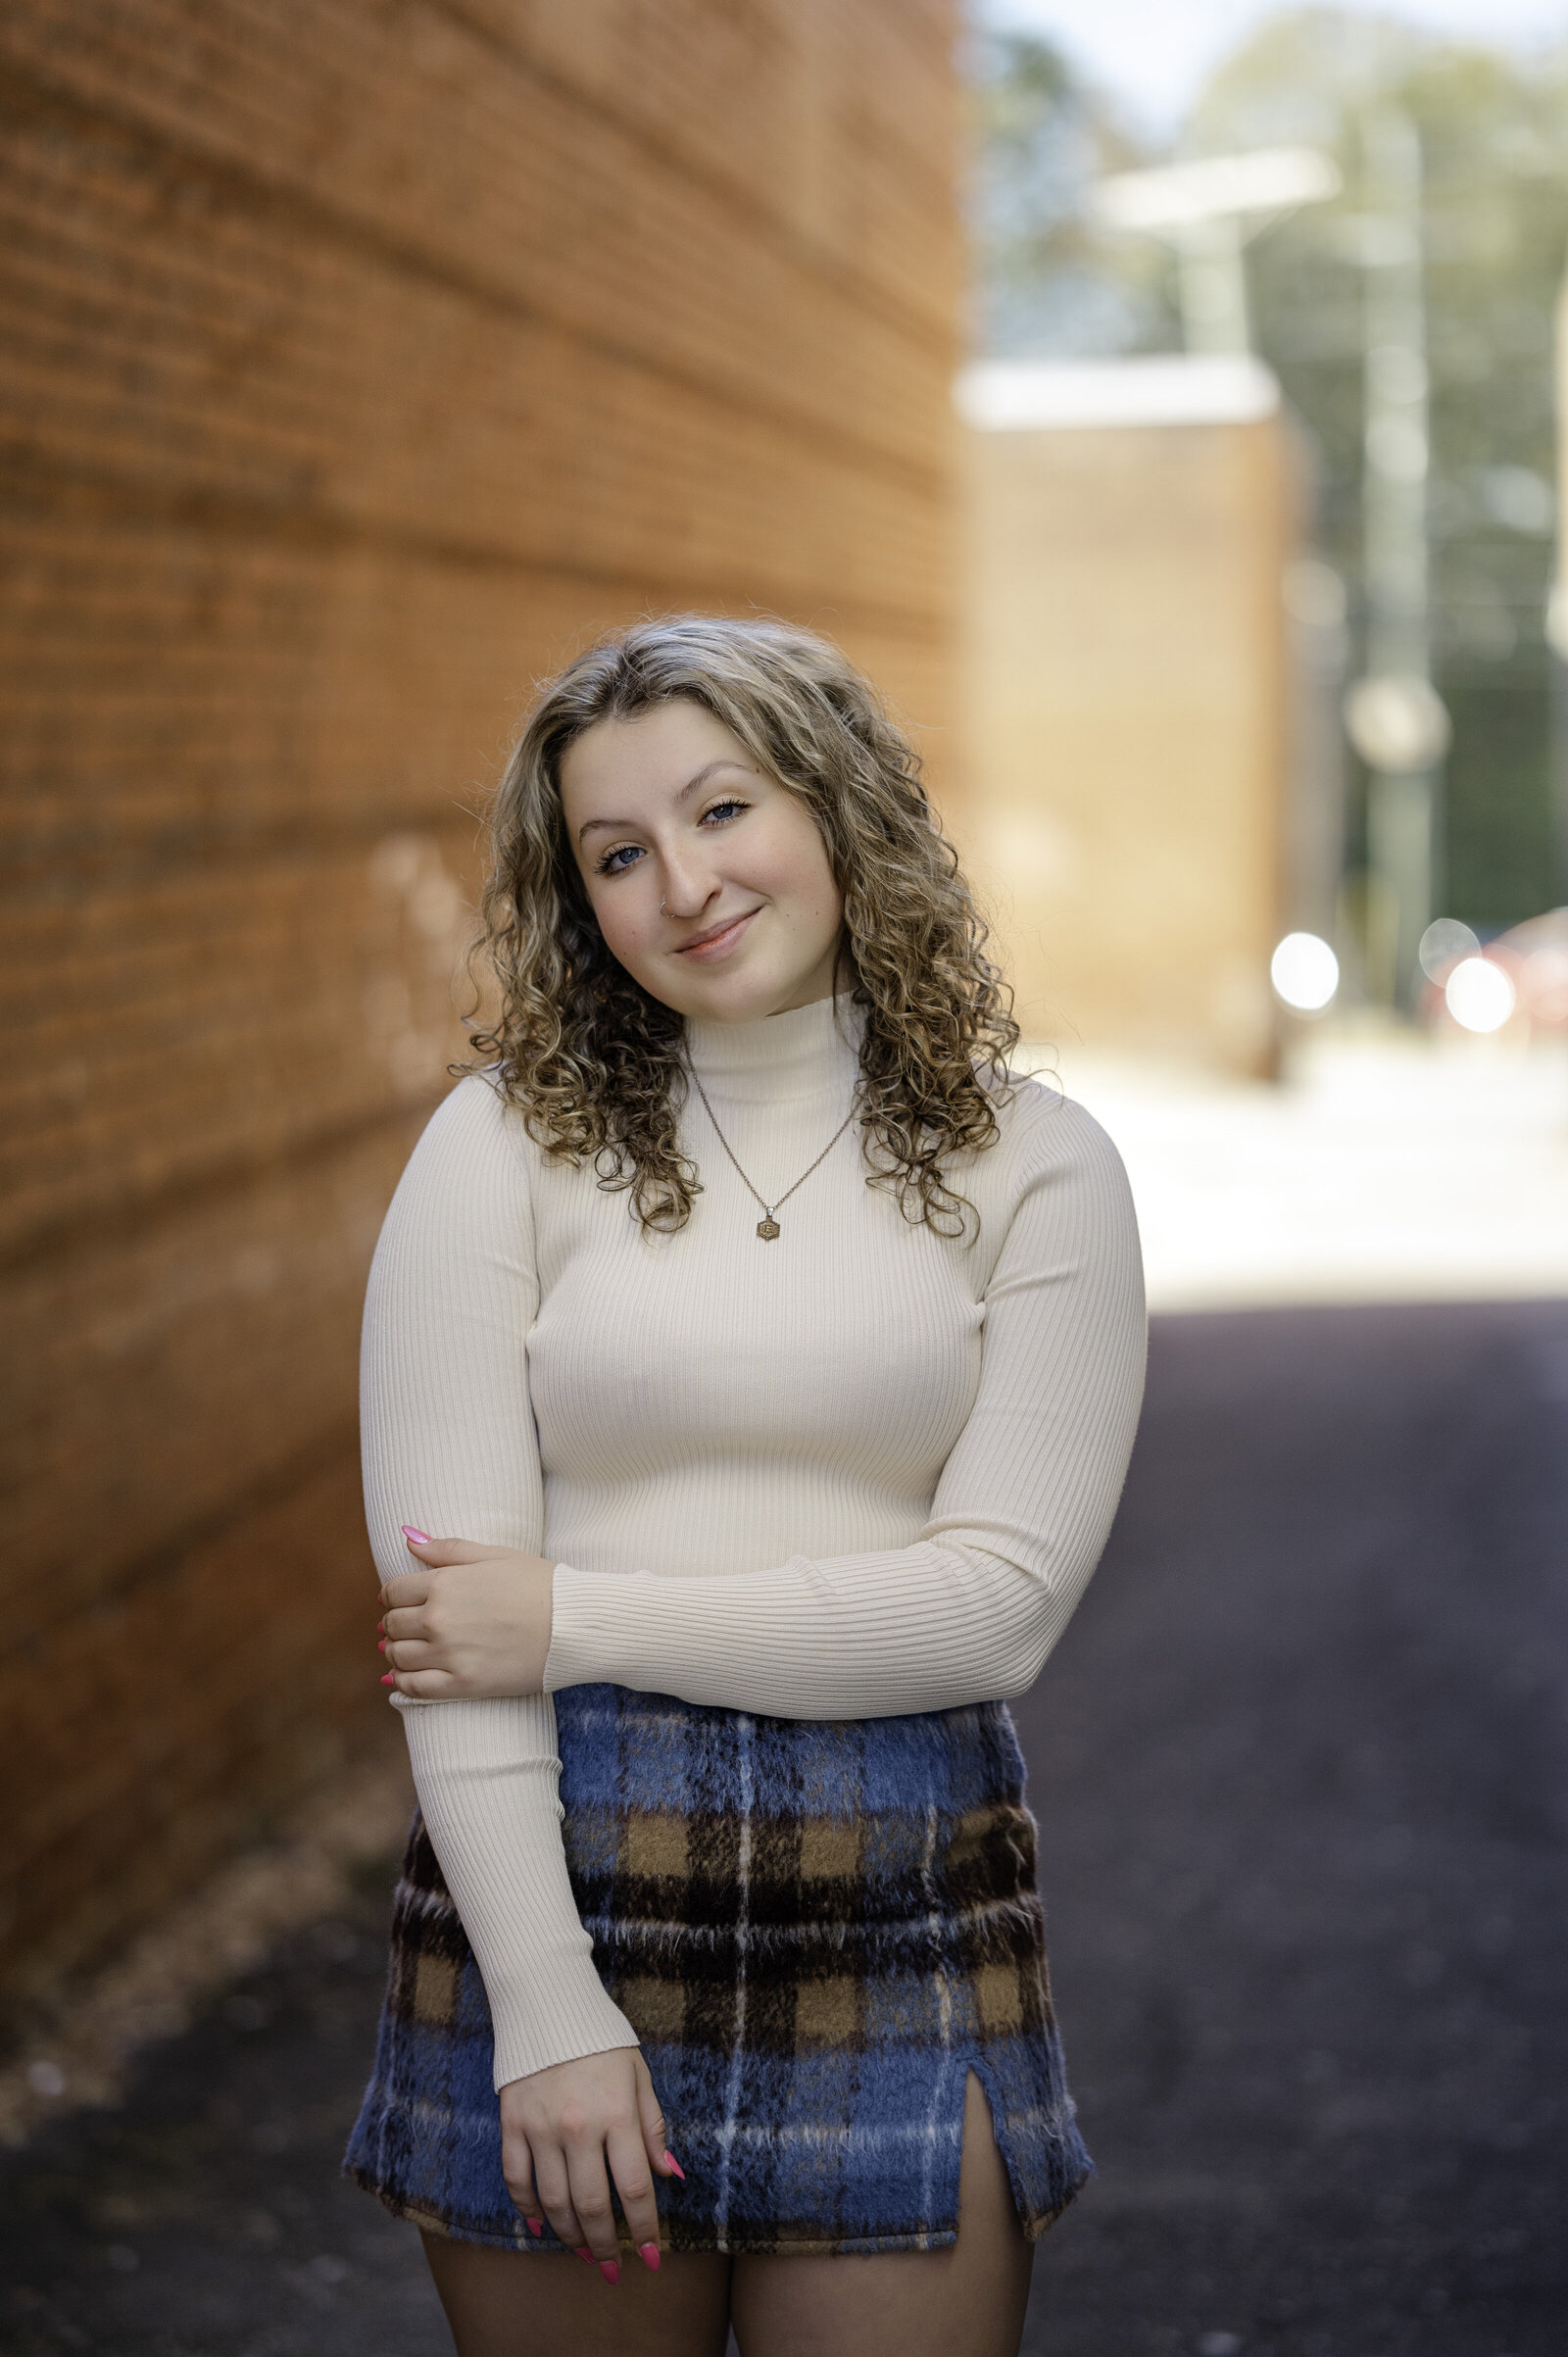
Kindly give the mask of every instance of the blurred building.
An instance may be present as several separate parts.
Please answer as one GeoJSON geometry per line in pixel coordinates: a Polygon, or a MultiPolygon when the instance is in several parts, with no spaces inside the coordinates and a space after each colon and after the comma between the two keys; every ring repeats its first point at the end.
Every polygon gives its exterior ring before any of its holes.
{"type": "Polygon", "coordinates": [[[10,2001],[24,2003],[106,1951],[336,1758],[381,1705],[356,1456],[355,1349],[366,1264],[388,1193],[456,1050],[450,975],[468,933],[477,807],[532,682],[596,631],[651,609],[773,610],[835,632],[941,747],[948,715],[951,407],[957,271],[952,17],[946,0],[561,0],[449,9],[288,0],[17,0],[4,19],[8,320],[2,373],[7,485],[5,972],[13,1012],[6,1135],[10,2001]]]}
{"type": "Polygon", "coordinates": [[[1276,382],[1258,364],[1240,358],[1083,364],[981,363],[959,381],[965,421],[964,847],[998,920],[1026,1037],[1200,1060],[1246,1073],[1268,1068],[1274,1037],[1267,969],[1285,910],[1291,664],[1282,583],[1294,532],[1298,491],[1276,382]]]}

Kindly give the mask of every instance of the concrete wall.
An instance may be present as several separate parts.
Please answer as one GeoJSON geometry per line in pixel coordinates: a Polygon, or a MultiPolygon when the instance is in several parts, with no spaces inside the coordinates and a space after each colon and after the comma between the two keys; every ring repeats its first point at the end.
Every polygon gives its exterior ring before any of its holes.
{"type": "Polygon", "coordinates": [[[454,1050],[450,970],[467,932],[476,807],[531,682],[591,633],[651,607],[765,608],[835,631],[942,746],[948,726],[950,410],[957,274],[950,10],[941,0],[19,0],[0,25],[8,90],[4,128],[5,855],[5,1297],[9,1999],[23,2004],[104,1952],[334,1759],[380,1702],[355,1451],[355,1348],[364,1271],[386,1197],[454,1050]]]}
{"type": "Polygon", "coordinates": [[[1027,1036],[1039,1040],[1197,1060],[1246,1073],[1267,1068],[1273,1047],[1267,961],[1281,930],[1280,832],[1286,753],[1286,656],[1280,581],[1291,534],[1291,467],[1278,413],[1240,421],[1077,423],[966,431],[965,752],[964,850],[996,911],[1027,1036]]]}

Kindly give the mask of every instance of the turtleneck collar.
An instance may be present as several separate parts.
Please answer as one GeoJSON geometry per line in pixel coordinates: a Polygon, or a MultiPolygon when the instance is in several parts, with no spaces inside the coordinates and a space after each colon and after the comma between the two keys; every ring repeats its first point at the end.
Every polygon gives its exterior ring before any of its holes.
{"type": "Polygon", "coordinates": [[[863,1017],[848,995],[823,999],[797,1009],[746,1023],[732,1024],[687,1018],[685,1032],[687,1055],[710,1094],[756,1103],[803,1099],[833,1090],[852,1090],[857,1079],[863,1017]]]}

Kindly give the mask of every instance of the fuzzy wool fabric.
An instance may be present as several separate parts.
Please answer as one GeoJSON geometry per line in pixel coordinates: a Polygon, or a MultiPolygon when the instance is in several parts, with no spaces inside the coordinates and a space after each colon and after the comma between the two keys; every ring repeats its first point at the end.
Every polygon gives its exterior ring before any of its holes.
{"type": "MultiPolygon", "coordinates": [[[[1090,2169],[1075,2124],[1051,1999],[1021,1758],[1004,1705],[844,1724],[780,1721],[601,1686],[572,1689],[558,1703],[565,1856],[598,1974],[639,2036],[686,2179],[660,2185],[663,2244],[672,2250],[844,2253],[943,2246],[956,2237],[966,2075],[981,2079],[1025,2233],[1037,2236],[1070,2199],[1090,2169]]],[[[399,1892],[391,1970],[374,2075],[344,2165],[391,2209],[429,2231],[525,2252],[561,2248],[528,2236],[502,2181],[490,2021],[479,1971],[422,1826],[416,1821],[399,1892]]]]}

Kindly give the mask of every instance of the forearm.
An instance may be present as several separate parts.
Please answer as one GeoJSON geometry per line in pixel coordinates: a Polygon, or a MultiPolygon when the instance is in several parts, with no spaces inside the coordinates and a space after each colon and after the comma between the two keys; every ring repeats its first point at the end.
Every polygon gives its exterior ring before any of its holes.
{"type": "Polygon", "coordinates": [[[727,1578],[592,1575],[559,1567],[547,1683],[551,1690],[606,1680],[694,1703],[796,1719],[870,1718],[944,1709],[1019,1694],[1032,1684],[1078,1597],[1082,1583],[1053,1591],[998,1556],[926,1543],[903,1549],[817,1561],[797,1557],[772,1570],[727,1578]]]}
{"type": "Polygon", "coordinates": [[[539,1697],[420,1704],[399,1697],[424,1822],[481,1973],[494,2026],[496,2087],[554,2064],[637,2041],[634,2032],[604,1989],[569,1888],[561,1837],[554,1705],[539,1697]]]}
{"type": "MultiPolygon", "coordinates": [[[[383,1583],[417,1567],[404,1541],[401,1525],[524,1550],[538,1547],[543,1524],[541,1478],[527,1388],[526,1336],[537,1300],[527,1195],[504,1107],[486,1084],[466,1081],[434,1116],[399,1187],[375,1253],[367,1304],[361,1372],[366,1509],[373,1554],[383,1583]]],[[[560,2061],[636,2040],[600,1984],[570,1891],[562,1840],[554,1705],[539,1694],[508,1699],[418,1703],[399,1696],[424,1820],[484,1981],[495,2028],[497,2086],[560,2061]]]]}

